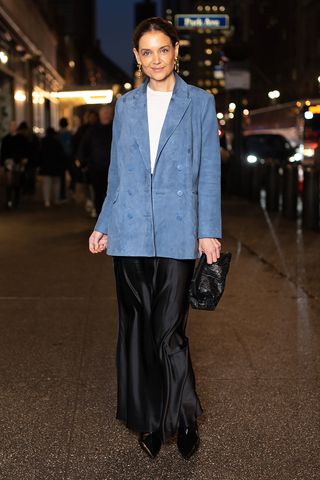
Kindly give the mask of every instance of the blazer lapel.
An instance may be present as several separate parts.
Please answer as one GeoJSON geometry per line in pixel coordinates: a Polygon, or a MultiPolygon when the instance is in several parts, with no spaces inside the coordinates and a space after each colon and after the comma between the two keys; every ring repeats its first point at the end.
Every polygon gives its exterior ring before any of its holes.
{"type": "Polygon", "coordinates": [[[188,90],[187,85],[180,77],[176,75],[176,82],[172,97],[170,102],[163,126],[161,132],[157,153],[155,165],[156,166],[159,157],[164,147],[182,119],[191,101],[191,100],[188,94],[188,90]]]}
{"type": "Polygon", "coordinates": [[[142,157],[146,167],[149,172],[151,172],[150,159],[150,149],[149,136],[148,123],[147,104],[146,89],[147,81],[139,88],[135,91],[135,95],[132,102],[131,107],[132,109],[131,114],[131,118],[133,125],[133,131],[142,157]]]}

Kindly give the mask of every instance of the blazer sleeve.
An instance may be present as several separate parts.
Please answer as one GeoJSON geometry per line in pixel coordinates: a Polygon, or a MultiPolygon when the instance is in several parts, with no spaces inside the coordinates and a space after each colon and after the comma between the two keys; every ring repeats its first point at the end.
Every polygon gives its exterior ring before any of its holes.
{"type": "Polygon", "coordinates": [[[208,95],[202,116],[201,137],[201,155],[198,186],[198,238],[221,238],[222,234],[221,229],[221,170],[220,147],[218,131],[218,126],[215,107],[215,103],[213,95],[208,95]]]}
{"type": "Polygon", "coordinates": [[[110,160],[110,164],[108,172],[108,181],[107,194],[105,199],[103,205],[102,209],[95,226],[93,230],[106,234],[108,233],[108,222],[110,218],[111,211],[114,199],[117,191],[119,187],[119,173],[118,168],[117,147],[117,143],[120,135],[121,115],[120,110],[121,112],[121,100],[118,100],[116,104],[115,113],[113,121],[112,136],[111,151],[110,160]]]}

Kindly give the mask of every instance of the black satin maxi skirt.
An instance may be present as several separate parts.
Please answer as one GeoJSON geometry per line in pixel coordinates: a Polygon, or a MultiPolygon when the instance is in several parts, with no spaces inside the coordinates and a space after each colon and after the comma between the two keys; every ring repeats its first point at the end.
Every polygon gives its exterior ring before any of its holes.
{"type": "Polygon", "coordinates": [[[189,352],[188,339],[185,334],[188,311],[188,289],[194,269],[194,260],[181,260],[157,257],[113,257],[118,302],[119,316],[117,351],[116,357],[118,389],[117,408],[117,419],[124,421],[128,427],[138,432],[152,432],[159,431],[163,442],[176,433],[179,424],[186,426],[195,420],[203,412],[195,390],[195,380],[189,352]]]}

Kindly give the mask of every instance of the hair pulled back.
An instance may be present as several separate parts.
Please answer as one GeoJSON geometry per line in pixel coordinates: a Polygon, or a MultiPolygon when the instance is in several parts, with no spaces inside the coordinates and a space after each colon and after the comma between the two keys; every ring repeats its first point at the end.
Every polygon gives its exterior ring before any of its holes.
{"type": "Polygon", "coordinates": [[[133,42],[134,46],[138,51],[139,47],[139,42],[141,38],[145,33],[155,31],[159,31],[163,33],[170,38],[173,47],[179,40],[178,34],[176,29],[171,22],[163,18],[159,17],[152,17],[144,20],[137,25],[134,31],[133,36],[133,42]]]}

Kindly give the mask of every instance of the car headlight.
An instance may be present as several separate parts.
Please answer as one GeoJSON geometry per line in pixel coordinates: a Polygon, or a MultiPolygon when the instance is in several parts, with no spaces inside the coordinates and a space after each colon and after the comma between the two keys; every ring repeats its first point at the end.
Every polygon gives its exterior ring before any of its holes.
{"type": "Polygon", "coordinates": [[[298,152],[293,155],[294,156],[289,157],[289,161],[291,162],[295,162],[302,161],[303,159],[303,155],[299,152],[298,152]]]}
{"type": "Polygon", "coordinates": [[[247,158],[246,157],[248,163],[253,164],[257,162],[258,160],[257,156],[253,155],[248,155],[247,158]]]}

